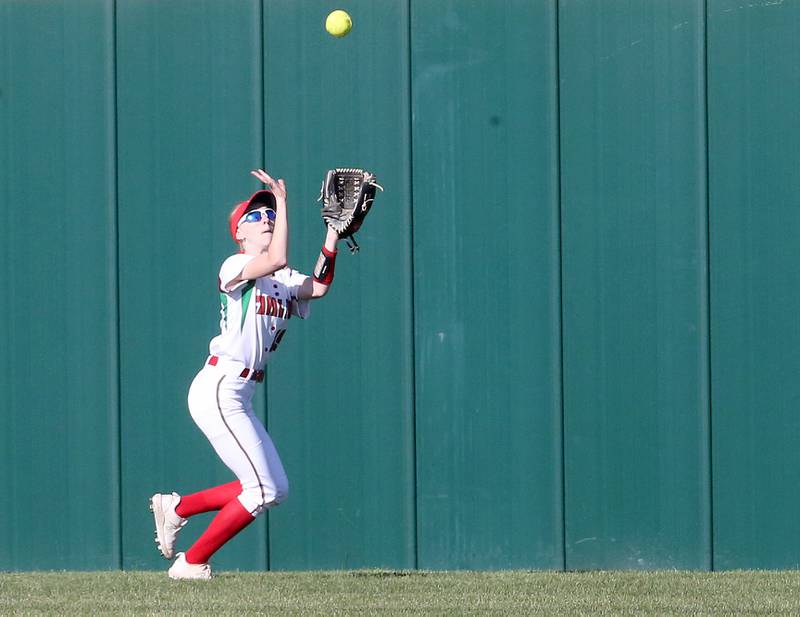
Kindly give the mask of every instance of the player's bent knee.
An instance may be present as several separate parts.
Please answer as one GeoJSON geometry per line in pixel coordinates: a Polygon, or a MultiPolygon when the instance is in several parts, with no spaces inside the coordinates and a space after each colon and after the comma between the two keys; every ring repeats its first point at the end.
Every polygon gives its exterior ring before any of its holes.
{"type": "Polygon", "coordinates": [[[288,496],[289,490],[288,480],[278,484],[276,487],[273,503],[269,505],[277,505],[285,501],[288,496]]]}
{"type": "Polygon", "coordinates": [[[286,480],[277,482],[272,489],[265,489],[261,506],[264,509],[275,507],[287,499],[289,489],[288,484],[286,480]]]}
{"type": "Polygon", "coordinates": [[[256,516],[262,512],[264,508],[264,492],[259,486],[254,488],[249,488],[242,491],[238,498],[244,508],[254,516],[256,516]]]}
{"type": "Polygon", "coordinates": [[[239,495],[239,499],[244,508],[256,516],[268,508],[273,507],[283,502],[288,495],[288,482],[281,482],[273,488],[262,486],[246,489],[239,495]]]}

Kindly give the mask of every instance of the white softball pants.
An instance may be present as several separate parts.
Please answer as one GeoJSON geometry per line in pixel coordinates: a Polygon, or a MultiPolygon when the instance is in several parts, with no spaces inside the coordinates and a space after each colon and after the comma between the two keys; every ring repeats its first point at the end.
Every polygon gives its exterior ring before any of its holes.
{"type": "Polygon", "coordinates": [[[252,400],[256,385],[255,381],[243,379],[233,371],[226,371],[223,367],[206,365],[196,376],[191,385],[188,396],[188,404],[192,418],[208,439],[219,457],[241,482],[244,491],[238,497],[244,508],[255,517],[266,508],[272,507],[282,502],[288,494],[288,482],[281,460],[268,433],[253,411],[252,400]]]}

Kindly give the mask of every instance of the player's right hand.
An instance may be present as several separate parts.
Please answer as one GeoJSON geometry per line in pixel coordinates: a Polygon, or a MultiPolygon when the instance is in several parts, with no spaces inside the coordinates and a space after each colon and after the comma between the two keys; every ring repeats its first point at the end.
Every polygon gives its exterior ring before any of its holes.
{"type": "Polygon", "coordinates": [[[284,180],[282,179],[275,180],[264,170],[259,169],[249,172],[255,177],[265,184],[278,200],[286,201],[287,193],[284,180]]]}

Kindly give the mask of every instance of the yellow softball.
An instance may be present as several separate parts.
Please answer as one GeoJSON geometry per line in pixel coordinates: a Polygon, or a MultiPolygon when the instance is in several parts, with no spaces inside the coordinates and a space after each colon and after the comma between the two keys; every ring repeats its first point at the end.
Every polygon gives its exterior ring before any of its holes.
{"type": "Polygon", "coordinates": [[[334,10],[326,17],[325,27],[328,33],[337,38],[346,36],[350,31],[352,27],[352,20],[349,14],[343,10],[334,10]]]}

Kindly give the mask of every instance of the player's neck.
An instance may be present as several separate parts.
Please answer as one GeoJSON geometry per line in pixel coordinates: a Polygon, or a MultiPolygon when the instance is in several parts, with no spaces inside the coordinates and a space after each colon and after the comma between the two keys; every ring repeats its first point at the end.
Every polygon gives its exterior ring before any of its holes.
{"type": "Polygon", "coordinates": [[[245,244],[242,251],[244,254],[256,256],[266,253],[269,245],[265,246],[253,245],[245,244]]]}

